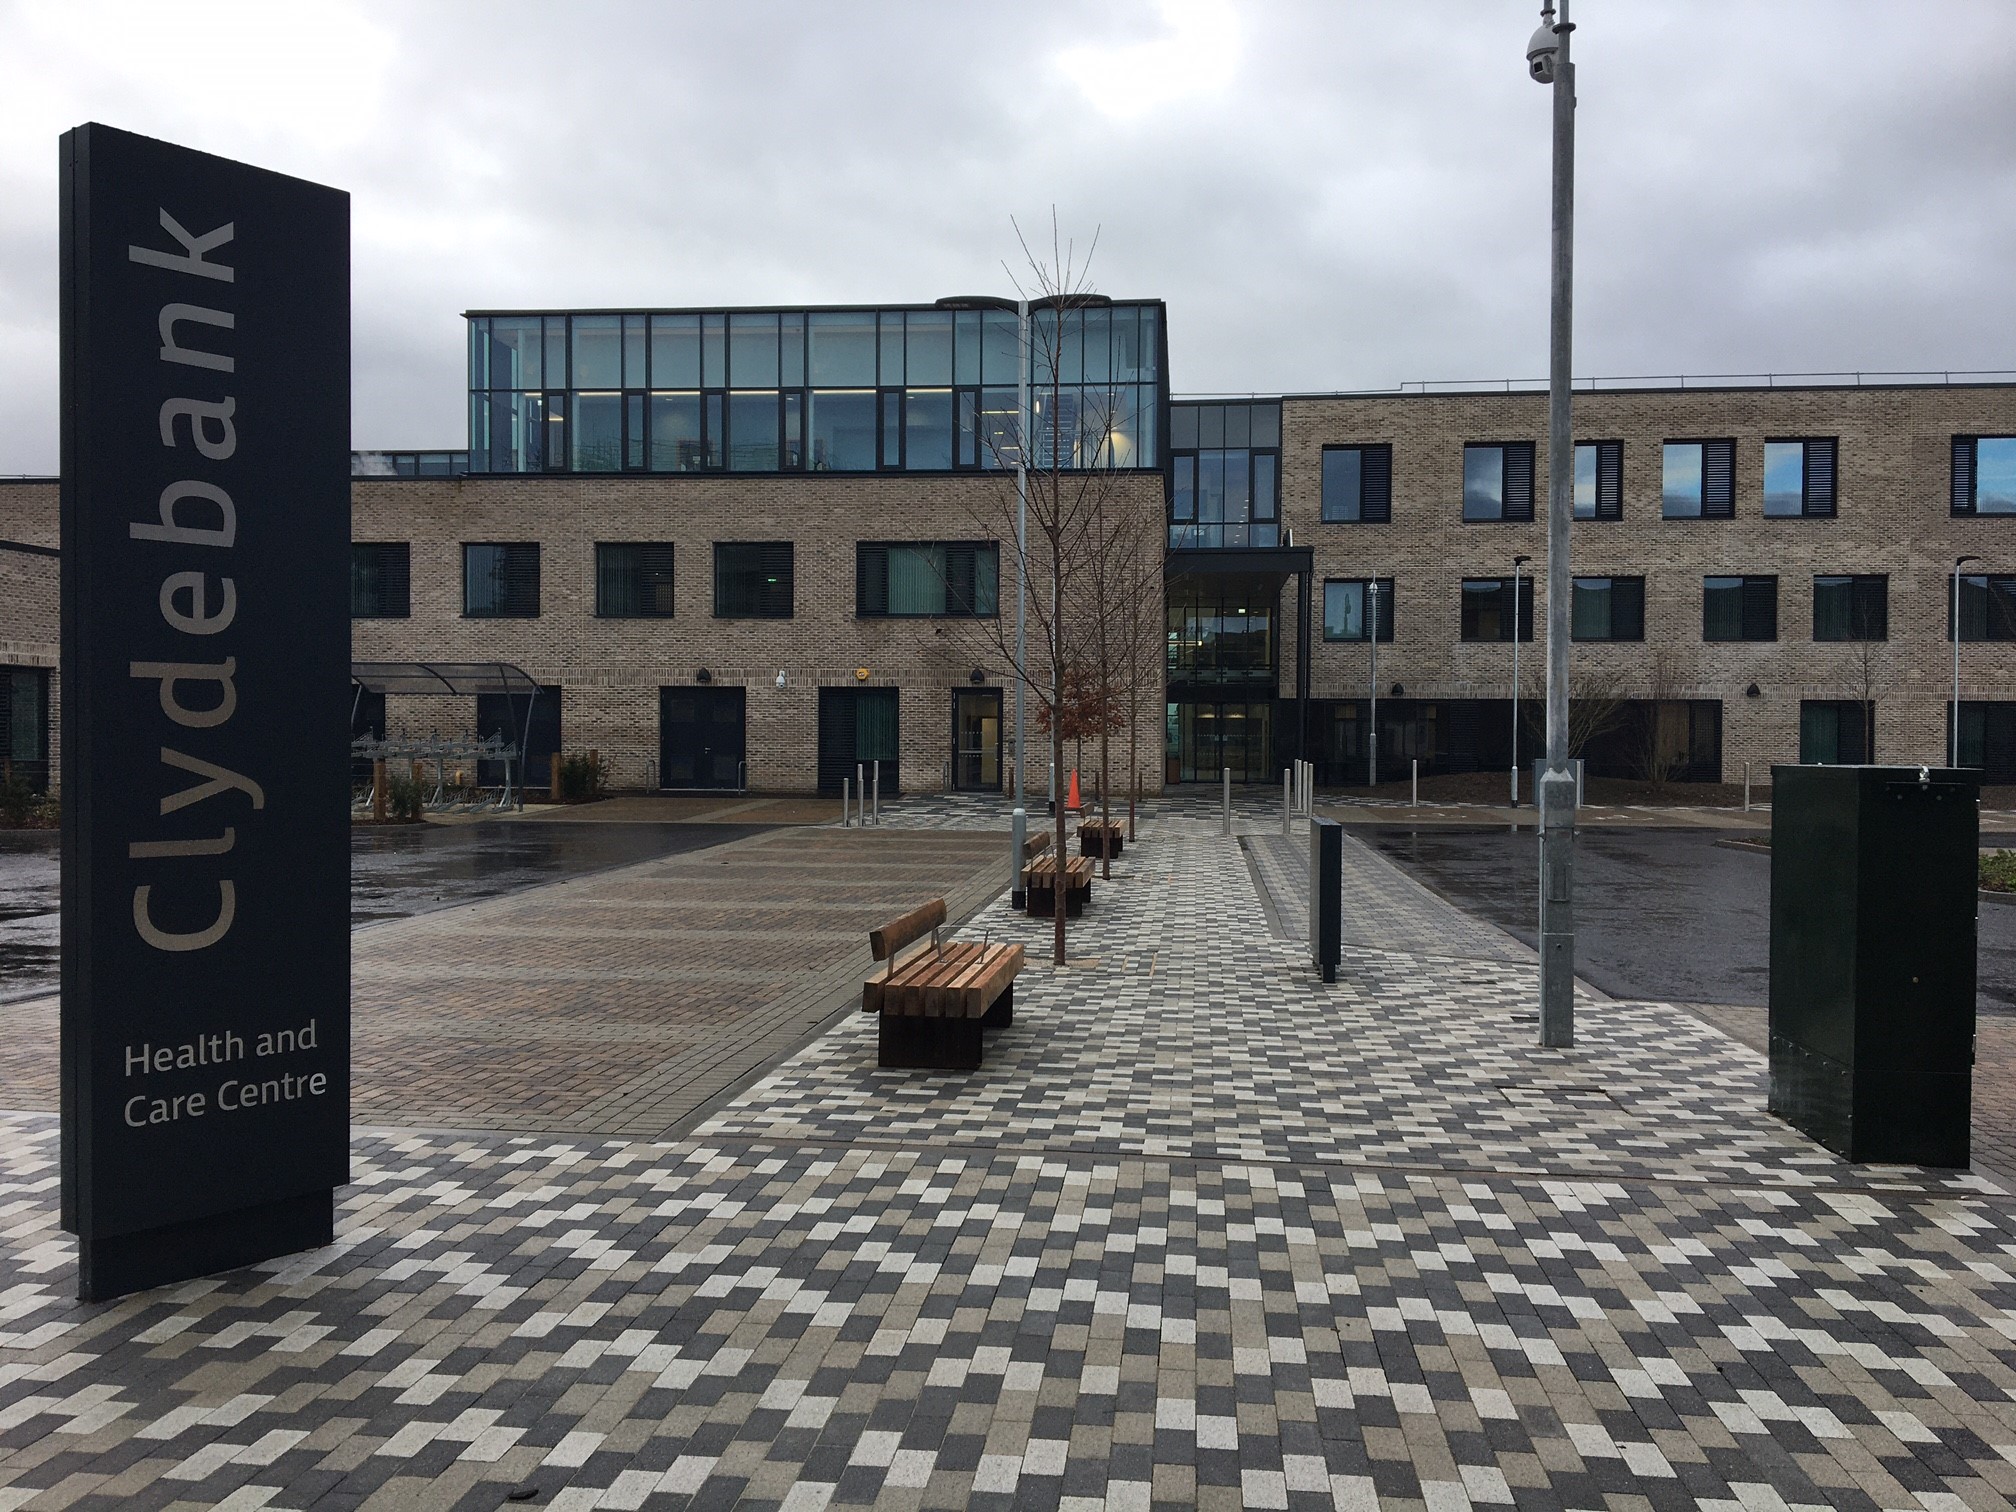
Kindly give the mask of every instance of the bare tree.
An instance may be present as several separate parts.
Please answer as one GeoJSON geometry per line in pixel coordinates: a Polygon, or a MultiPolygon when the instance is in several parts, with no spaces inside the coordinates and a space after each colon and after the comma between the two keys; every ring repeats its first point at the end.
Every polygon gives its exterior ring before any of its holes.
{"type": "MultiPolygon", "coordinates": [[[[1591,743],[1621,726],[1629,713],[1622,676],[1613,670],[1591,666],[1585,658],[1571,661],[1569,698],[1568,755],[1580,758],[1591,743]]],[[[1528,675],[1521,693],[1523,729],[1535,752],[1545,750],[1545,661],[1528,675]]]]}
{"type": "MultiPolygon", "coordinates": [[[[1111,464],[1120,417],[1117,385],[1102,404],[1067,403],[1064,346],[1077,313],[1105,302],[1094,293],[1088,272],[1097,237],[1082,255],[1059,235],[1053,215],[1052,246],[1046,261],[1015,227],[1027,267],[1023,278],[1008,274],[1030,303],[1029,348],[1020,358],[1033,372],[1033,421],[1025,438],[1022,417],[982,414],[980,440],[998,486],[967,497],[969,511],[984,534],[1009,545],[1015,585],[1028,585],[1029,656],[1019,661],[1008,616],[975,617],[960,624],[1012,668],[1035,704],[1033,723],[1048,733],[1052,772],[1062,776],[1068,730],[1074,725],[1081,687],[1098,681],[1100,614],[1086,614],[1081,589],[1090,587],[1098,523],[1110,509],[1125,508],[1116,498],[1122,477],[1111,464]],[[1018,462],[1026,467],[1026,530],[1020,528],[1023,506],[1014,483],[1018,462]]],[[[1054,899],[1053,963],[1066,961],[1065,864],[1068,838],[1066,806],[1060,799],[1054,807],[1053,846],[1058,869],[1054,899]]],[[[1000,593],[1011,591],[1008,575],[1003,573],[1000,593]]],[[[1071,384],[1074,400],[1084,386],[1071,384]]]]}
{"type": "Polygon", "coordinates": [[[1684,766],[1688,756],[1684,706],[1675,698],[1681,687],[1678,661],[1671,649],[1662,647],[1653,653],[1648,684],[1648,697],[1640,706],[1635,737],[1640,775],[1660,794],[1684,766]]]}
{"type": "Polygon", "coordinates": [[[1862,724],[1862,760],[1868,763],[1875,762],[1875,705],[1877,693],[1885,682],[1887,673],[1886,642],[1863,635],[1852,641],[1842,679],[1843,689],[1855,704],[1862,724]]]}

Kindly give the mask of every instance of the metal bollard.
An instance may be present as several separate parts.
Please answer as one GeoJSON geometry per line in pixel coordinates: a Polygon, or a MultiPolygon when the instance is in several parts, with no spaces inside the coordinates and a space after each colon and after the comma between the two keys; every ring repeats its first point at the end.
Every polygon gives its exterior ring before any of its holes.
{"type": "Polygon", "coordinates": [[[873,824],[879,827],[879,759],[873,763],[873,792],[871,814],[873,824]]]}
{"type": "Polygon", "coordinates": [[[1752,805],[1751,780],[1751,762],[1746,761],[1744,765],[1744,789],[1743,810],[1747,812],[1751,811],[1752,805]]]}
{"type": "Polygon", "coordinates": [[[850,797],[851,793],[850,780],[843,776],[842,805],[842,820],[843,828],[851,827],[850,814],[850,797]]]}
{"type": "Polygon", "coordinates": [[[1012,811],[1011,822],[1010,890],[1012,908],[1020,910],[1026,907],[1026,893],[1022,883],[1022,873],[1027,835],[1027,813],[1023,807],[1018,806],[1012,811]]]}
{"type": "Polygon", "coordinates": [[[1233,831],[1231,805],[1231,768],[1227,766],[1222,769],[1222,828],[1225,835],[1231,835],[1233,831]]]}
{"type": "Polygon", "coordinates": [[[1418,789],[1418,757],[1411,760],[1411,775],[1412,787],[1411,806],[1418,808],[1419,804],[1418,789]]]}
{"type": "Polygon", "coordinates": [[[1292,834],[1293,795],[1292,790],[1292,775],[1290,769],[1283,769],[1283,802],[1282,829],[1283,837],[1288,839],[1292,834]]]}

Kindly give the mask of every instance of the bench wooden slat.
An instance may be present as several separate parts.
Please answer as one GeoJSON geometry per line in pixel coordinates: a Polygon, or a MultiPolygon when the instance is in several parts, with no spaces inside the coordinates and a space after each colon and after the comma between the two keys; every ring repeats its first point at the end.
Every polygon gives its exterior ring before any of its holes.
{"type": "Polygon", "coordinates": [[[947,918],[945,901],[938,897],[869,933],[872,957],[879,961],[887,960],[906,945],[944,924],[947,918]]]}

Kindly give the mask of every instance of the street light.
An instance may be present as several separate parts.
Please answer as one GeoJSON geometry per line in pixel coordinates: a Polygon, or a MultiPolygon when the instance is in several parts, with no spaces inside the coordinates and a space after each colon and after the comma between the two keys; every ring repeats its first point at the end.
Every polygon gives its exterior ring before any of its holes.
{"type": "Polygon", "coordinates": [[[1531,560],[1530,555],[1520,554],[1514,557],[1514,592],[1512,602],[1512,633],[1513,653],[1510,788],[1511,806],[1516,809],[1519,801],[1519,754],[1520,634],[1520,590],[1522,579],[1520,568],[1531,560]]]}
{"type": "Polygon", "coordinates": [[[1370,651],[1369,715],[1367,733],[1368,788],[1377,787],[1376,751],[1377,744],[1378,660],[1379,598],[1376,568],[1367,585],[1367,619],[1370,651]]]}
{"type": "MultiPolygon", "coordinates": [[[[1571,596],[1569,538],[1573,494],[1571,408],[1574,133],[1574,72],[1571,60],[1568,0],[1561,0],[1558,24],[1552,0],[1543,0],[1541,25],[1528,45],[1529,75],[1552,88],[1552,195],[1547,567],[1546,765],[1538,786],[1540,817],[1540,1044],[1564,1048],[1573,1044],[1574,940],[1574,780],[1568,761],[1569,605],[1571,596]]],[[[1517,645],[1517,606],[1514,602],[1514,637],[1517,645]]]]}
{"type": "Polygon", "coordinates": [[[1952,624],[1953,646],[1953,678],[1952,715],[1950,737],[1950,766],[1956,770],[1960,764],[1958,758],[1960,711],[1960,645],[1961,635],[1960,596],[1961,568],[1964,564],[1982,560],[1976,555],[1962,555],[1955,558],[1953,577],[1953,611],[1952,624]]]}

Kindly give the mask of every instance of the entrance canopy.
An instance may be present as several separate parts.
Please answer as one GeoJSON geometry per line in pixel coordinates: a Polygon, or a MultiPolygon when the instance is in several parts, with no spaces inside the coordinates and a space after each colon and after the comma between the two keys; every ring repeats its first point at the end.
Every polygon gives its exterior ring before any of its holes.
{"type": "Polygon", "coordinates": [[[498,694],[535,696],[540,687],[532,676],[513,664],[498,662],[353,662],[351,669],[352,684],[373,694],[498,694]]]}

